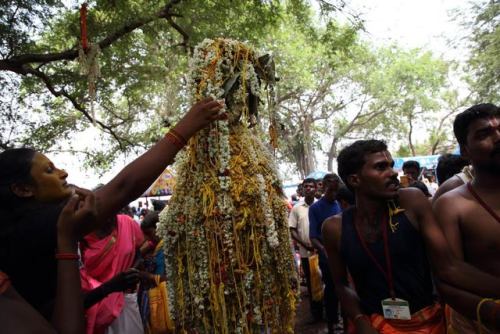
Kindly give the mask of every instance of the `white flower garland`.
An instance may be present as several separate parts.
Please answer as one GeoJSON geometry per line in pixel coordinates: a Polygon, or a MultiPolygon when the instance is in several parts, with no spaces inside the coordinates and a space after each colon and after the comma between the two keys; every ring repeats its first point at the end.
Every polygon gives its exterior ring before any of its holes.
{"type": "Polygon", "coordinates": [[[80,65],[80,70],[81,74],[87,76],[88,87],[88,91],[89,95],[91,111],[90,112],[92,116],[94,125],[96,122],[96,118],[94,106],[94,102],[96,98],[97,86],[97,80],[100,76],[99,58],[101,51],[99,44],[90,44],[87,53],[84,51],[82,46],[79,47],[78,61],[80,65]]]}
{"type": "Polygon", "coordinates": [[[252,123],[248,102],[248,95],[265,96],[255,69],[258,61],[254,51],[238,41],[226,39],[205,39],[195,50],[190,62],[191,74],[189,82],[194,102],[206,96],[216,99],[226,98],[226,107],[221,111],[228,115],[228,119],[215,122],[190,140],[187,151],[180,154],[177,160],[178,174],[173,196],[167,209],[161,213],[158,233],[164,238],[169,306],[176,324],[182,331],[202,333],[255,333],[268,332],[293,333],[296,294],[292,289],[297,280],[293,257],[291,253],[286,211],[278,175],[271,155],[260,141],[255,129],[249,130],[248,125],[252,123]]]}

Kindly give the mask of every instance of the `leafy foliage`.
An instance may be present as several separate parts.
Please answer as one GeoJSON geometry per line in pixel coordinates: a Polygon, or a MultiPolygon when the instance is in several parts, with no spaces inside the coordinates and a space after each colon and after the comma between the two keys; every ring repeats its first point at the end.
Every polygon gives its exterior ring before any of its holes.
{"type": "MultiPolygon", "coordinates": [[[[345,8],[345,1],[318,1],[321,16],[314,12],[311,0],[217,0],[151,0],[89,1],[88,34],[90,42],[99,44],[101,48],[99,59],[101,75],[97,83],[96,118],[97,131],[92,126],[93,118],[89,111],[87,78],[81,74],[77,59],[80,34],[78,2],[70,3],[52,0],[12,0],[0,9],[0,82],[4,88],[0,93],[0,149],[20,145],[31,145],[43,150],[69,149],[85,156],[88,165],[99,171],[105,171],[119,154],[142,151],[160,138],[167,128],[174,124],[189,106],[185,86],[188,59],[194,45],[206,38],[222,36],[247,41],[259,48],[274,53],[279,81],[277,88],[277,115],[280,125],[280,146],[277,152],[280,161],[291,163],[302,176],[316,168],[316,152],[326,152],[330,171],[339,146],[351,140],[368,136],[406,141],[410,152],[418,152],[420,143],[413,143],[413,129],[426,123],[435,124],[428,129],[431,140],[426,146],[433,151],[446,146],[448,129],[444,120],[457,110],[461,101],[449,88],[449,64],[429,53],[421,50],[403,50],[395,46],[376,48],[361,40],[362,22],[355,16],[343,24],[338,23],[335,16],[345,8]],[[103,144],[84,147],[79,139],[81,133],[90,134],[103,144]]],[[[263,128],[269,126],[263,116],[263,128]]]]}
{"type": "Polygon", "coordinates": [[[483,1],[473,6],[472,10],[475,15],[474,21],[465,23],[473,30],[469,40],[471,44],[471,56],[468,62],[469,68],[472,73],[470,84],[474,92],[477,92],[477,99],[482,102],[488,101],[494,103],[499,103],[500,99],[500,84],[498,79],[500,75],[500,2],[493,0],[483,1]]]}
{"type": "MultiPolygon", "coordinates": [[[[161,136],[164,127],[174,123],[188,106],[183,89],[188,55],[193,46],[204,38],[222,35],[243,40],[256,41],[282,20],[282,15],[298,15],[305,6],[305,1],[294,0],[285,8],[280,1],[209,1],[161,1],[126,0],[122,1],[89,1],[88,34],[90,42],[101,44],[102,53],[99,58],[101,76],[98,82],[96,100],[98,125],[106,135],[106,144],[95,152],[96,159],[90,163],[97,168],[106,168],[104,161],[112,161],[118,153],[144,149],[161,136]]],[[[0,45],[0,69],[20,74],[20,80],[11,75],[2,75],[2,80],[10,82],[12,89],[2,91],[2,100],[16,96],[17,103],[2,108],[1,116],[6,128],[24,128],[20,133],[1,132],[0,141],[3,148],[16,145],[33,145],[43,150],[54,149],[54,145],[65,143],[90,127],[92,118],[89,114],[86,77],[79,73],[78,63],[74,61],[79,41],[79,15],[77,2],[67,8],[59,2],[46,0],[28,1],[17,0],[10,2],[0,14],[0,35],[5,43],[0,45]],[[29,109],[33,114],[29,122],[17,115],[29,109]],[[55,61],[51,55],[59,55],[55,61]]]]}

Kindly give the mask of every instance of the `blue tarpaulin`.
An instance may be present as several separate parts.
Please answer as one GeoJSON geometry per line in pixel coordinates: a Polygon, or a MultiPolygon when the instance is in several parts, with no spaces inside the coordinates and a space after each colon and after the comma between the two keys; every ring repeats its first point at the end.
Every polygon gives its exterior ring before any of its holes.
{"type": "Polygon", "coordinates": [[[395,158],[394,159],[395,164],[394,167],[397,170],[401,170],[404,162],[409,160],[413,160],[418,162],[419,163],[421,167],[425,167],[427,169],[433,169],[437,166],[439,155],[430,155],[426,156],[417,156],[413,157],[395,158]]]}
{"type": "Polygon", "coordinates": [[[308,178],[314,178],[316,180],[321,179],[329,172],[323,171],[314,171],[312,172],[305,177],[308,178]]]}

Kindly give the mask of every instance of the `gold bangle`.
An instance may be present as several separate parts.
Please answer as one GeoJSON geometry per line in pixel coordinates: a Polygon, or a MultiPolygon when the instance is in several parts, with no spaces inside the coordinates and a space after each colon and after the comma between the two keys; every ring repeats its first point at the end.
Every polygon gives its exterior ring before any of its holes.
{"type": "Polygon", "coordinates": [[[484,298],[477,304],[476,311],[476,315],[479,327],[479,333],[482,334],[482,324],[480,312],[480,309],[483,303],[490,301],[492,301],[493,303],[494,300],[490,298],[484,298]]]}
{"type": "Polygon", "coordinates": [[[175,135],[170,132],[169,132],[165,135],[165,139],[175,146],[180,150],[185,146],[175,135]]]}
{"type": "Polygon", "coordinates": [[[180,138],[171,130],[167,133],[170,135],[174,137],[177,141],[182,142],[180,138]]]}
{"type": "Polygon", "coordinates": [[[170,132],[180,141],[185,145],[187,145],[187,140],[178,132],[174,129],[173,128],[168,132],[170,132]]]}

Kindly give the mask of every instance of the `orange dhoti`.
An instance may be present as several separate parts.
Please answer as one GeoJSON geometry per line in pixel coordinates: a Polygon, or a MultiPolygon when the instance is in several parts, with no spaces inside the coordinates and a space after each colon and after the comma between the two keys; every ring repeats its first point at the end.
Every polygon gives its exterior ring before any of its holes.
{"type": "MultiPolygon", "coordinates": [[[[373,314],[369,317],[372,325],[379,333],[384,334],[409,333],[418,334],[446,334],[446,324],[442,308],[438,303],[423,309],[413,314],[411,320],[397,320],[385,319],[381,314],[373,314]]],[[[349,333],[355,333],[354,326],[350,326],[349,333]]]]}

